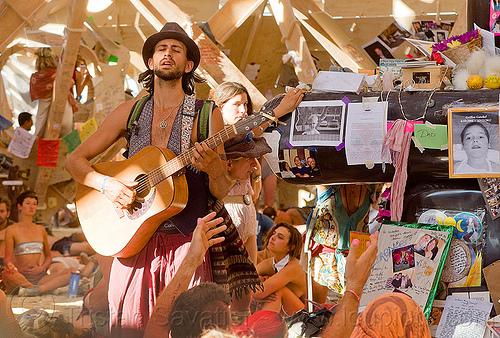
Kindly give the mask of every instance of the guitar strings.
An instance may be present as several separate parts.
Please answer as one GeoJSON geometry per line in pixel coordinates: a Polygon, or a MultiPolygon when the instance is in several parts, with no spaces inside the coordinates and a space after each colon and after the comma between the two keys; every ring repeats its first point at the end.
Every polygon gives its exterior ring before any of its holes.
{"type": "MultiPolygon", "coordinates": [[[[187,151],[179,155],[135,181],[139,182],[135,189],[137,193],[140,193],[159,183],[187,165],[187,161],[193,157],[192,152],[193,154],[194,146],[187,151]],[[178,162],[173,160],[178,159],[178,162]],[[180,163],[182,166],[178,167],[180,163]],[[155,181],[159,178],[158,182],[155,181]]],[[[236,134],[230,136],[229,130],[230,131],[234,132],[233,128],[229,127],[224,129],[208,139],[202,142],[207,144],[211,149],[218,145],[215,138],[219,137],[221,143],[236,135],[236,134]]]]}
{"type": "MultiPolygon", "coordinates": [[[[179,155],[137,180],[139,183],[136,188],[136,192],[141,193],[152,186],[154,186],[170,176],[188,164],[190,164],[186,162],[191,160],[194,147],[192,147],[186,152],[179,155]],[[154,179],[160,179],[156,183],[154,179]],[[172,161],[175,159],[179,159],[179,161],[172,161]],[[183,164],[179,168],[178,164],[183,164]]],[[[211,137],[202,142],[207,144],[211,149],[217,147],[216,137],[220,138],[219,144],[237,135],[231,125],[211,137]],[[231,131],[231,137],[229,131],[231,131]],[[213,140],[213,145],[211,144],[213,140]]],[[[236,123],[235,127],[241,124],[249,123],[248,118],[246,118],[236,123]]],[[[259,117],[263,120],[266,120],[261,114],[253,117],[249,120],[256,120],[255,117],[259,117]]]]}

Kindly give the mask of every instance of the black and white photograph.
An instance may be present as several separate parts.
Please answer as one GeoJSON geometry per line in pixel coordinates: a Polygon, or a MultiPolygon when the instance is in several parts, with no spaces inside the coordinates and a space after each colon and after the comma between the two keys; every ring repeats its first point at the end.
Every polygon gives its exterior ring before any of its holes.
{"type": "Polygon", "coordinates": [[[467,108],[452,108],[448,109],[448,126],[449,130],[448,134],[449,152],[449,174],[450,178],[472,177],[500,177],[500,166],[499,151],[500,147],[499,134],[499,117],[498,108],[489,107],[471,107],[467,108]]]}
{"type": "Polygon", "coordinates": [[[362,46],[365,50],[376,63],[379,64],[380,59],[394,59],[394,57],[391,53],[386,45],[378,38],[377,38],[362,46]]]}
{"type": "Polygon", "coordinates": [[[290,136],[290,143],[294,146],[338,146],[343,140],[343,135],[345,116],[346,104],[339,99],[334,101],[308,101],[302,102],[292,114],[290,136]]]}
{"type": "Polygon", "coordinates": [[[449,31],[445,30],[432,30],[433,34],[434,32],[434,37],[436,42],[440,43],[444,40],[448,38],[449,31]]]}

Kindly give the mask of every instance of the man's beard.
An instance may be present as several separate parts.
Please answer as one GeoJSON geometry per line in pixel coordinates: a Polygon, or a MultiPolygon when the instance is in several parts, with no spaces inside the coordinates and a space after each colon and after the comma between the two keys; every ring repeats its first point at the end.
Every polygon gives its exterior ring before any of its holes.
{"type": "Polygon", "coordinates": [[[163,80],[168,81],[177,80],[181,78],[184,74],[183,70],[177,69],[166,71],[165,70],[156,68],[154,71],[154,75],[163,80]]]}

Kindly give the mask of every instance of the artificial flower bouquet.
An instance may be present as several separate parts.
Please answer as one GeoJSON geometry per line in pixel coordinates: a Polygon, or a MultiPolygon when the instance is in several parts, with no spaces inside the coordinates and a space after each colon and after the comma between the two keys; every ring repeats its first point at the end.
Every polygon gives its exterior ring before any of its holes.
{"type": "Polygon", "coordinates": [[[482,38],[480,34],[479,30],[473,30],[457,36],[453,36],[438,43],[433,44],[431,48],[433,53],[440,52],[442,53],[452,61],[457,64],[466,62],[472,52],[476,50],[480,50],[482,47],[482,38]]]}

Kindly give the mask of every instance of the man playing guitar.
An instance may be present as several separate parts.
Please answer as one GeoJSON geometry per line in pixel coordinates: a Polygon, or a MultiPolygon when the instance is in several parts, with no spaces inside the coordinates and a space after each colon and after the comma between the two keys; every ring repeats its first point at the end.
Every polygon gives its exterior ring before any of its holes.
{"type": "MultiPolygon", "coordinates": [[[[189,189],[188,201],[185,209],[161,225],[140,253],[129,258],[115,258],[112,265],[109,283],[110,328],[112,336],[141,337],[151,314],[158,295],[170,281],[189,248],[193,230],[198,218],[206,216],[209,198],[222,199],[233,185],[218,155],[223,153],[223,144],[214,151],[205,144],[198,144],[198,113],[204,101],[194,99],[194,72],[200,61],[200,53],[196,44],[177,23],[169,22],[157,33],[150,36],[144,44],[142,54],[148,70],[140,75],[139,79],[150,94],[131,132],[127,124],[135,102],[129,101],[119,106],[105,119],[99,129],[67,157],[66,168],[77,182],[101,192],[112,202],[116,209],[126,210],[134,201],[137,182],[121,180],[103,175],[92,168],[89,161],[126,134],[129,141],[129,156],[133,155],[146,146],[151,145],[172,150],[177,155],[194,143],[195,149],[191,164],[186,169],[186,177],[189,189]]],[[[208,255],[191,282],[191,286],[212,280],[208,255]]],[[[211,127],[213,134],[224,128],[219,108],[214,108],[211,117],[211,127]]]]}

